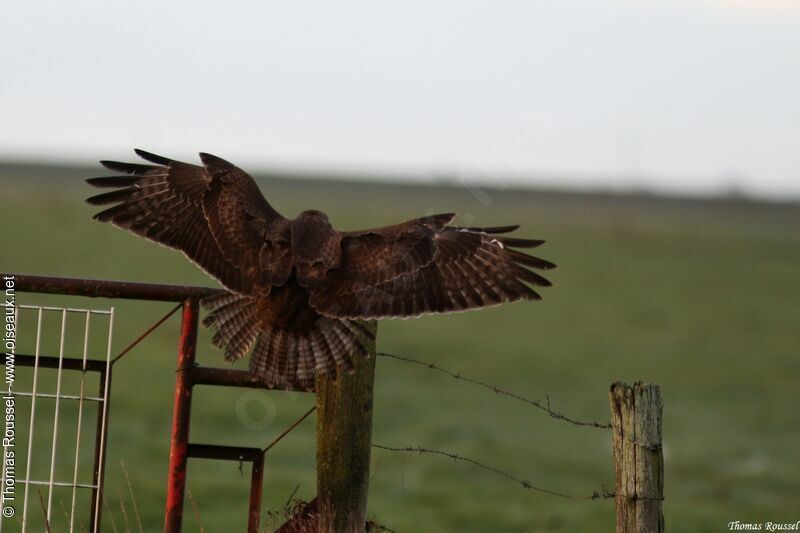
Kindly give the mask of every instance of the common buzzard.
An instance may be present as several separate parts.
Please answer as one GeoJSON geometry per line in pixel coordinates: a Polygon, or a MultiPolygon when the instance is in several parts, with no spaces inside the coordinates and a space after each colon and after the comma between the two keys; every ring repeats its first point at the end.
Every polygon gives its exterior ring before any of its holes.
{"type": "Polygon", "coordinates": [[[518,226],[478,228],[450,226],[454,214],[434,215],[380,228],[348,232],[334,230],[324,212],[307,210],[291,220],[281,216],[264,198],[254,180],[241,169],[215,156],[201,152],[202,166],[192,165],[136,149],[136,153],[152,165],[104,161],[100,164],[123,175],[88,179],[91,186],[117,189],[86,200],[93,205],[115,204],[94,216],[97,221],[108,222],[151,240],[179,250],[231,292],[206,299],[204,303],[212,311],[203,323],[217,330],[212,342],[224,350],[227,361],[239,360],[255,346],[250,362],[251,373],[271,386],[293,385],[313,389],[315,372],[330,374],[353,368],[352,356],[367,354],[362,340],[370,332],[358,321],[462,311],[515,301],[540,299],[531,286],[547,286],[551,283],[531,269],[548,270],[554,264],[513,249],[538,247],[543,241],[508,237],[518,226]]]}

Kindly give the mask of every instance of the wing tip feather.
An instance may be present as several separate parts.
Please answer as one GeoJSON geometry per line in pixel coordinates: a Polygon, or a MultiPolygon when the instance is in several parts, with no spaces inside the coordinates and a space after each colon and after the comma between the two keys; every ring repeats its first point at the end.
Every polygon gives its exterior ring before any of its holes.
{"type": "Polygon", "coordinates": [[[134,151],[138,156],[147,161],[165,166],[169,166],[173,161],[172,159],[149,152],[135,147],[134,151]]]}

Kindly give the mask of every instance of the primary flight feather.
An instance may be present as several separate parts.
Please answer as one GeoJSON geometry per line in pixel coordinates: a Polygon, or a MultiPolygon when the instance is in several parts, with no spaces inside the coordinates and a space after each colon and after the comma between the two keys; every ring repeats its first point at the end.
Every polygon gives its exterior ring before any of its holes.
{"type": "Polygon", "coordinates": [[[300,386],[312,390],[316,372],[335,376],[338,371],[352,369],[352,357],[367,354],[362,341],[371,334],[359,320],[419,316],[423,314],[457,312],[521,300],[540,299],[534,287],[550,286],[550,282],[535,271],[553,268],[554,264],[514,249],[538,247],[543,242],[506,236],[519,227],[468,228],[449,226],[454,214],[433,215],[385,227],[352,232],[334,230],[324,212],[306,210],[291,220],[280,215],[263,196],[254,180],[245,172],[219,157],[201,152],[202,166],[179,162],[140,150],[135,152],[152,165],[102,161],[102,165],[123,175],[86,180],[93,186],[115,190],[89,198],[90,205],[113,205],[93,217],[180,251],[232,292],[203,301],[212,311],[203,323],[216,329],[213,343],[225,350],[226,360],[238,360],[251,350],[250,371],[270,386],[300,386]]]}

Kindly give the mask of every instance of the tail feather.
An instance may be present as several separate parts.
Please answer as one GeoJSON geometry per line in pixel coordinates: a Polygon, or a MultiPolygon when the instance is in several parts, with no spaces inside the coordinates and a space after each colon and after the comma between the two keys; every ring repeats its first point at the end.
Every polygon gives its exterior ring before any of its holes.
{"type": "Polygon", "coordinates": [[[252,298],[243,298],[231,293],[207,298],[203,301],[204,306],[213,310],[203,321],[204,326],[218,329],[212,340],[212,344],[225,350],[225,359],[232,362],[242,358],[253,346],[257,341],[262,326],[258,316],[258,308],[257,301],[252,298]]]}
{"type": "Polygon", "coordinates": [[[353,372],[354,366],[351,357],[358,354],[358,350],[355,346],[357,343],[340,328],[338,327],[338,323],[334,322],[332,327],[329,328],[330,336],[336,339],[337,350],[333,352],[337,367],[342,368],[349,372],[353,372]]]}
{"type": "Polygon", "coordinates": [[[212,311],[203,321],[203,326],[210,327],[216,325],[228,312],[227,306],[233,304],[241,305],[241,296],[231,292],[228,292],[204,298],[201,303],[207,310],[212,311]]]}
{"type": "Polygon", "coordinates": [[[297,376],[297,372],[299,364],[298,339],[297,335],[293,332],[290,332],[287,339],[287,375],[292,376],[297,376]]]}
{"type": "Polygon", "coordinates": [[[315,363],[315,372],[328,373],[336,367],[335,362],[331,348],[320,327],[311,332],[311,339],[315,363]]]}
{"type": "Polygon", "coordinates": [[[297,372],[297,378],[300,383],[314,382],[314,358],[309,338],[306,336],[298,336],[298,352],[299,354],[297,372]]]}
{"type": "Polygon", "coordinates": [[[267,371],[267,365],[269,361],[268,355],[270,351],[270,346],[272,339],[270,330],[265,330],[259,337],[251,356],[250,365],[250,371],[255,375],[266,375],[267,371]]]}
{"type": "Polygon", "coordinates": [[[250,367],[254,374],[263,378],[268,385],[273,386],[281,382],[286,375],[286,351],[285,342],[287,331],[280,329],[273,329],[269,337],[262,336],[259,340],[260,344],[263,340],[263,349],[257,353],[258,357],[251,358],[250,367]]]}
{"type": "Polygon", "coordinates": [[[315,374],[322,373],[335,379],[339,371],[353,371],[353,358],[369,356],[367,342],[374,339],[373,333],[359,322],[352,320],[339,320],[317,315],[312,321],[279,327],[264,318],[268,297],[262,298],[228,293],[207,298],[202,302],[211,312],[203,321],[204,326],[217,329],[211,343],[225,351],[225,360],[234,361],[242,358],[251,348],[250,372],[271,387],[314,389],[315,374]]]}
{"type": "Polygon", "coordinates": [[[228,346],[236,338],[241,337],[242,331],[246,328],[247,324],[257,317],[253,311],[252,306],[242,306],[230,311],[232,313],[217,324],[217,331],[213,339],[214,344],[218,346],[228,346]]]}
{"type": "Polygon", "coordinates": [[[345,345],[347,352],[354,355],[366,356],[365,349],[361,343],[355,341],[358,337],[358,335],[353,336],[353,332],[342,323],[341,322],[337,322],[334,329],[336,333],[345,345]]]}
{"type": "Polygon", "coordinates": [[[362,322],[355,320],[342,320],[341,323],[345,325],[353,334],[355,336],[362,336],[369,340],[375,340],[375,336],[374,331],[364,326],[362,322]]]}

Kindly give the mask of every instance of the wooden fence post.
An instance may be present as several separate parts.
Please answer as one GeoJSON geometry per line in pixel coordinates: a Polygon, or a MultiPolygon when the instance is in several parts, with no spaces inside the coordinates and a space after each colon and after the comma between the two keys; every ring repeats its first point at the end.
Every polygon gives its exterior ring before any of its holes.
{"type": "MultiPolygon", "coordinates": [[[[367,497],[369,480],[374,376],[376,356],[375,341],[367,343],[370,358],[355,358],[355,374],[341,374],[335,383],[322,375],[316,378],[317,418],[317,482],[318,532],[353,532],[363,533],[365,529],[367,497]]],[[[365,325],[375,334],[378,326],[373,322],[365,325]]]]}
{"type": "Polygon", "coordinates": [[[662,415],[663,405],[659,386],[638,382],[633,387],[620,382],[612,384],[609,395],[611,414],[613,455],[615,475],[616,533],[664,533],[664,519],[662,509],[664,478],[662,444],[662,415]]]}

